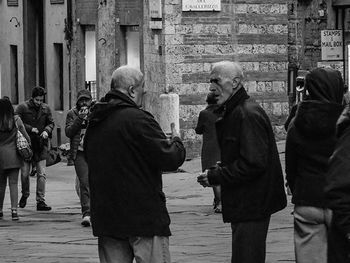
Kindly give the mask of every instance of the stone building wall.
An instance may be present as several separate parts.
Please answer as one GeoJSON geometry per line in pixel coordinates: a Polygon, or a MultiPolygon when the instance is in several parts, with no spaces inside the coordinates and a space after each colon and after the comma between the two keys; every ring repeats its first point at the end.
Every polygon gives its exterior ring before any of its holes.
{"type": "Polygon", "coordinates": [[[196,124],[199,111],[205,108],[205,98],[209,88],[208,78],[212,61],[233,60],[240,62],[245,72],[246,80],[245,86],[248,91],[265,109],[270,116],[278,138],[284,136],[283,123],[288,113],[288,104],[286,88],[287,84],[288,50],[288,1],[276,0],[259,1],[255,0],[244,1],[236,0],[221,0],[221,12],[182,12],[181,0],[164,0],[164,30],[163,34],[165,46],[164,51],[165,61],[166,89],[172,89],[180,95],[180,122],[181,130],[188,152],[189,158],[199,155],[201,142],[201,137],[196,135],[194,129],[196,124]]]}

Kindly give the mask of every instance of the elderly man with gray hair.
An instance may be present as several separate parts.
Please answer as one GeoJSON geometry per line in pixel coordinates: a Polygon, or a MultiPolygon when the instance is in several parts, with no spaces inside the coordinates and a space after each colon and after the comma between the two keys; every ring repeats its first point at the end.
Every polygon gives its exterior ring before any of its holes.
{"type": "Polygon", "coordinates": [[[238,63],[227,61],[223,61],[214,64],[210,76],[210,91],[215,94],[219,107],[217,111],[221,116],[216,123],[216,130],[221,153],[221,163],[204,171],[197,180],[204,187],[216,185],[221,185],[223,221],[231,223],[232,233],[232,263],[265,263],[266,245],[266,238],[271,214],[283,209],[286,205],[286,197],[281,166],[274,136],[270,121],[266,113],[247,93],[243,86],[243,71],[238,63]]]}
{"type": "Polygon", "coordinates": [[[98,237],[98,245],[100,261],[104,263],[119,262],[130,262],[134,259],[138,262],[161,263],[170,262],[169,243],[170,230],[169,228],[170,220],[166,206],[166,200],[162,188],[162,171],[175,171],[185,161],[185,150],[178,134],[173,128],[171,138],[167,138],[151,114],[141,109],[144,93],[145,83],[143,75],[139,70],[128,66],[121,66],[112,73],[111,89],[104,98],[104,102],[98,103],[93,107],[85,137],[84,148],[89,170],[89,175],[91,206],[91,217],[93,234],[98,237]]]}

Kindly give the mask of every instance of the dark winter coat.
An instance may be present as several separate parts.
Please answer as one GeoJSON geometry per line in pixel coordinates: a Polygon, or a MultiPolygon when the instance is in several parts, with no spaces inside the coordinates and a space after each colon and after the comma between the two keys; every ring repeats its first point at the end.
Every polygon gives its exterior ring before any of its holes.
{"type": "Polygon", "coordinates": [[[172,140],[168,140],[159,125],[151,114],[138,108],[136,104],[124,94],[118,91],[110,91],[106,96],[107,103],[98,103],[93,107],[85,137],[84,144],[85,154],[89,168],[89,179],[91,198],[91,211],[93,234],[97,236],[127,237],[140,236],[167,236],[171,235],[169,227],[170,220],[166,206],[166,199],[162,189],[162,171],[174,171],[185,161],[185,149],[180,139],[176,137],[172,140]]]}
{"type": "Polygon", "coordinates": [[[197,125],[195,129],[196,133],[203,135],[202,141],[201,158],[202,171],[203,171],[215,165],[220,159],[220,151],[217,139],[215,124],[216,120],[218,119],[218,115],[214,112],[218,107],[218,105],[208,105],[205,109],[200,112],[197,125]]]}
{"type": "Polygon", "coordinates": [[[322,69],[315,69],[306,76],[305,83],[305,89],[309,94],[307,100],[300,103],[297,110],[295,118],[292,121],[288,130],[286,144],[286,179],[293,195],[292,202],[296,205],[311,206],[323,208],[326,206],[324,190],[328,168],[328,161],[333,152],[336,142],[336,135],[335,130],[337,121],[343,108],[342,104],[343,87],[338,80],[340,76],[337,71],[322,69]]]}
{"type": "Polygon", "coordinates": [[[70,138],[70,158],[75,161],[81,138],[80,137],[81,130],[82,128],[86,128],[86,121],[83,120],[85,119],[79,118],[78,109],[75,107],[68,111],[66,119],[65,133],[68,138],[70,138]]]}
{"type": "Polygon", "coordinates": [[[262,108],[252,99],[247,94],[243,87],[219,108],[219,110],[223,117],[219,118],[216,124],[216,128],[219,144],[221,151],[221,165],[209,170],[208,177],[210,184],[215,185],[220,184],[222,191],[222,198],[223,218],[224,222],[230,222],[234,223],[253,220],[259,220],[268,216],[282,209],[286,206],[286,197],[281,166],[273,131],[268,117],[262,108]]]}
{"type": "Polygon", "coordinates": [[[43,140],[39,135],[45,130],[51,138],[54,127],[54,123],[51,111],[48,105],[43,102],[39,108],[34,105],[33,98],[17,106],[16,112],[22,120],[27,132],[30,137],[32,146],[33,154],[33,161],[39,161],[47,159],[48,144],[48,140],[43,140]],[[32,128],[36,128],[39,130],[39,134],[32,133],[32,128]]]}
{"type": "Polygon", "coordinates": [[[22,165],[22,160],[20,156],[17,151],[16,145],[16,141],[17,129],[15,126],[10,132],[0,131],[0,172],[7,169],[20,168],[22,165]]]}
{"type": "Polygon", "coordinates": [[[319,101],[302,101],[299,106],[295,117],[288,130],[286,142],[286,178],[292,193],[292,203],[305,206],[313,206],[323,208],[326,206],[324,192],[325,182],[325,178],[328,168],[328,158],[332,155],[336,141],[335,132],[336,122],[342,110],[341,104],[321,102],[319,101]]]}

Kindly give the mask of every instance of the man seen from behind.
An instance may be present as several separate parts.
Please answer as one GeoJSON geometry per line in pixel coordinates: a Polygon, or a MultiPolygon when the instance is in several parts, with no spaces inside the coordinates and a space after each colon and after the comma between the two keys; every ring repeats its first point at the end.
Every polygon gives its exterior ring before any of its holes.
{"type": "Polygon", "coordinates": [[[93,234],[98,237],[98,245],[100,262],[104,263],[119,262],[132,262],[134,258],[138,262],[158,263],[170,262],[169,243],[170,230],[169,228],[170,220],[166,206],[166,200],[162,188],[162,171],[175,171],[185,161],[185,149],[177,133],[173,128],[171,139],[167,138],[151,114],[141,109],[144,93],[145,82],[142,73],[137,69],[127,66],[121,66],[112,73],[111,89],[104,98],[104,102],[97,103],[93,108],[89,121],[84,144],[85,153],[89,169],[89,178],[91,198],[91,217],[93,234]]]}

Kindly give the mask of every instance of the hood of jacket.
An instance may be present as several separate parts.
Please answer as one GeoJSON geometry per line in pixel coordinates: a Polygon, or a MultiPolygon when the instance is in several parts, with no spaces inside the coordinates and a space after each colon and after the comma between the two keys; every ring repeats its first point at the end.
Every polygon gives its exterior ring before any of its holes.
{"type": "Polygon", "coordinates": [[[119,108],[130,107],[139,108],[128,96],[119,91],[115,90],[111,90],[105,95],[104,100],[106,102],[99,102],[94,105],[91,109],[91,113],[89,117],[89,126],[95,126],[99,123],[106,119],[112,112],[119,108]]]}
{"type": "Polygon", "coordinates": [[[307,96],[309,100],[314,100],[326,102],[331,102],[341,104],[343,99],[344,89],[344,84],[343,80],[339,71],[329,68],[316,68],[309,73],[305,77],[305,88],[308,94],[307,96]]]}
{"type": "Polygon", "coordinates": [[[296,115],[294,120],[294,124],[297,130],[306,137],[313,138],[318,138],[327,137],[332,134],[335,134],[336,128],[336,123],[343,108],[341,104],[335,103],[330,103],[319,101],[307,100],[309,101],[304,101],[299,104],[296,115]]]}

